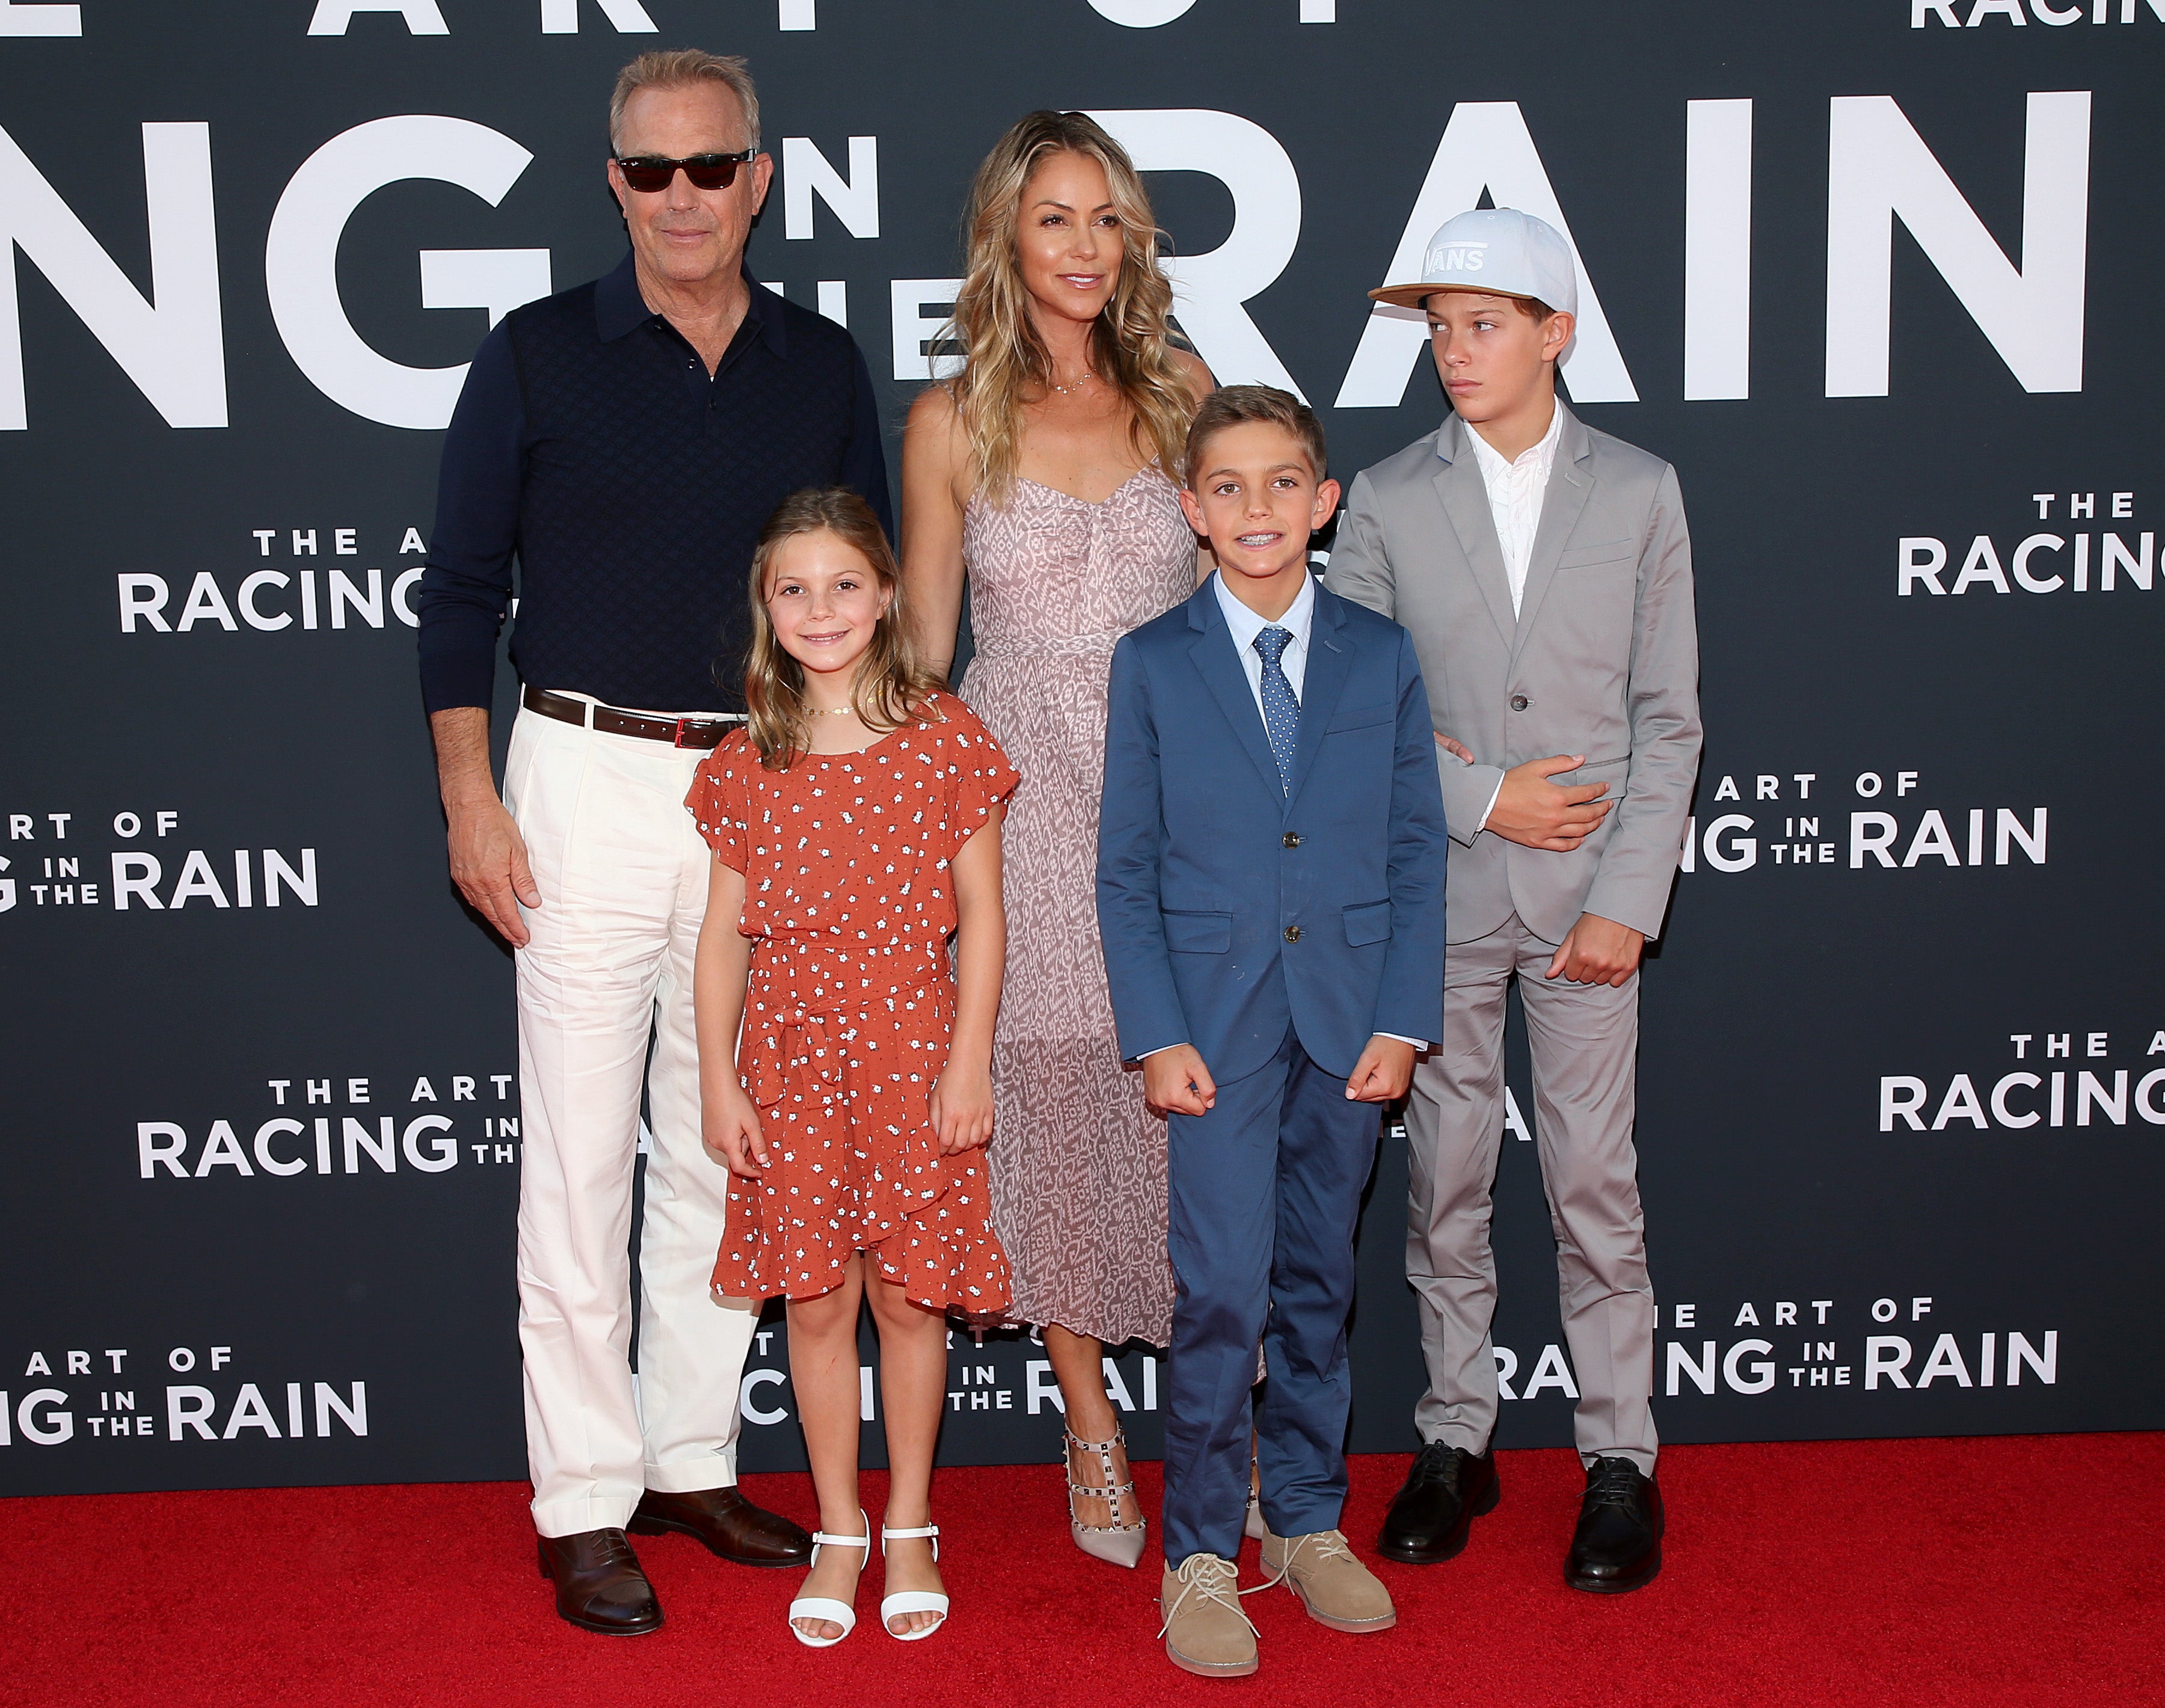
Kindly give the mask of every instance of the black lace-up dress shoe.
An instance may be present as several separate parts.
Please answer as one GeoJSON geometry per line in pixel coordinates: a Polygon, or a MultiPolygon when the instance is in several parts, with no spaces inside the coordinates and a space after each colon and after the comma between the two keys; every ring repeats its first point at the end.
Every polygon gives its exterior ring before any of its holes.
{"type": "Polygon", "coordinates": [[[1493,1511],[1501,1494],[1492,1451],[1477,1454],[1439,1442],[1428,1442],[1420,1449],[1407,1479],[1388,1510],[1378,1538],[1377,1551],[1388,1558],[1408,1563],[1435,1563],[1451,1559],[1465,1547],[1472,1518],[1493,1511]]]}
{"type": "Polygon", "coordinates": [[[621,1528],[609,1527],[564,1537],[540,1538],[538,1549],[540,1574],[554,1580],[559,1616],[580,1628],[605,1635],[641,1635],[658,1630],[664,1621],[657,1599],[621,1528]]]}
{"type": "Polygon", "coordinates": [[[1622,1458],[1603,1457],[1588,1468],[1582,1508],[1564,1573],[1570,1587],[1594,1593],[1621,1594],[1644,1585],[1657,1574],[1662,1563],[1661,1542],[1665,1524],[1662,1500],[1657,1483],[1622,1458]]]}

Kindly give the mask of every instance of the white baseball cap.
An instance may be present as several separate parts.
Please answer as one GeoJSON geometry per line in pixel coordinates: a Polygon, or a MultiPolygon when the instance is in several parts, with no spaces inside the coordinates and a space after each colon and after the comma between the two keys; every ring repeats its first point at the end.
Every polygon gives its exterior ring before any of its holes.
{"type": "Polygon", "coordinates": [[[1439,290],[1460,289],[1537,300],[1552,309],[1577,314],[1576,270],[1571,249],[1563,236],[1548,223],[1518,209],[1499,208],[1462,213],[1446,222],[1429,240],[1421,282],[1387,286],[1367,293],[1371,298],[1408,308],[1420,308],[1425,297],[1439,290]]]}

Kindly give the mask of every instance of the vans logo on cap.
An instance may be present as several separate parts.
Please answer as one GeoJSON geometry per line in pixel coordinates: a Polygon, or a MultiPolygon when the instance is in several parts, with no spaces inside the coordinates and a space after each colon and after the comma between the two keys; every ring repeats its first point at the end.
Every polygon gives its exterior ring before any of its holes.
{"type": "Polygon", "coordinates": [[[1487,243],[1476,241],[1457,242],[1433,251],[1429,258],[1432,267],[1446,271],[1472,271],[1483,270],[1487,243]]]}

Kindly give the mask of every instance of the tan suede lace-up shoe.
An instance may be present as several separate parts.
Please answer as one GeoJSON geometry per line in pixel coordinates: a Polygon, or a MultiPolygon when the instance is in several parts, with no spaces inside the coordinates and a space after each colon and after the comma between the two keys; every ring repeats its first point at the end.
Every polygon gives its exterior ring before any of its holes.
{"type": "Polygon", "coordinates": [[[1387,1589],[1355,1555],[1341,1531],[1335,1530],[1285,1539],[1267,1532],[1261,1543],[1262,1563],[1272,1583],[1283,1581],[1301,1598],[1311,1618],[1335,1629],[1354,1633],[1380,1632],[1396,1625],[1396,1611],[1387,1589]]]}
{"type": "Polygon", "coordinates": [[[1235,1566],[1218,1556],[1198,1552],[1162,1574],[1161,1595],[1164,1621],[1160,1634],[1166,1641],[1167,1658],[1184,1671],[1206,1677],[1241,1677],[1256,1672],[1258,1663],[1256,1631],[1239,1605],[1235,1566]]]}

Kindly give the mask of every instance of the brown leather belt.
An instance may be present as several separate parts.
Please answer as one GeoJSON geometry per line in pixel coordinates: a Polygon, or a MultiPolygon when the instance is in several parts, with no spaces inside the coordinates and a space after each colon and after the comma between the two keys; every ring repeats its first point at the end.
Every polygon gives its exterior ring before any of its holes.
{"type": "Polygon", "coordinates": [[[710,750],[744,720],[740,715],[714,719],[679,717],[673,719],[629,712],[529,686],[523,690],[522,704],[539,714],[599,731],[666,742],[682,749],[710,750]]]}

